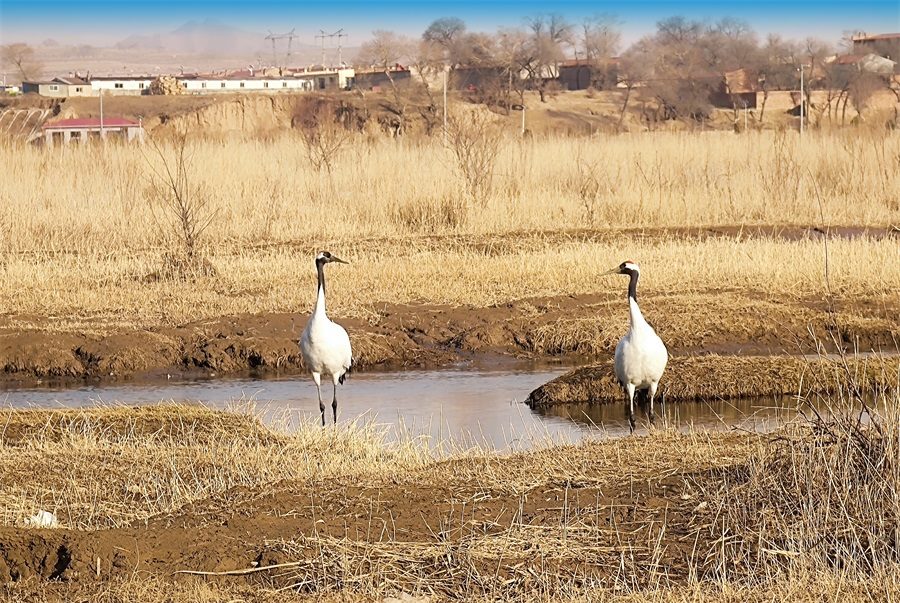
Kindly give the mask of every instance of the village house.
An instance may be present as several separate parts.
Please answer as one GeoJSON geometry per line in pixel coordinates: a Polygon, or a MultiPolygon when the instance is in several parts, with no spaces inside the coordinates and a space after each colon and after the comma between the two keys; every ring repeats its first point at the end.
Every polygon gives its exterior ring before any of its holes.
{"type": "Polygon", "coordinates": [[[48,122],[41,127],[44,143],[48,147],[54,146],[55,141],[60,141],[64,144],[68,144],[74,140],[78,140],[80,144],[87,144],[91,138],[109,139],[114,138],[129,142],[136,141],[143,142],[143,128],[140,122],[118,117],[108,117],[103,119],[97,118],[77,118],[65,119],[48,122]]]}
{"type": "Polygon", "coordinates": [[[853,55],[861,55],[874,54],[894,61],[895,63],[900,62],[900,33],[870,34],[860,33],[850,37],[853,44],[853,55]]]}
{"type": "Polygon", "coordinates": [[[80,77],[70,77],[66,78],[58,77],[45,81],[26,81],[22,83],[22,94],[34,93],[51,98],[64,98],[96,95],[90,81],[80,77]]]}
{"type": "Polygon", "coordinates": [[[567,90],[582,90],[592,87],[596,89],[614,89],[617,83],[618,75],[618,58],[613,57],[603,61],[598,61],[581,59],[567,60],[560,62],[558,66],[560,85],[567,90]]]}
{"type": "MultiPolygon", "coordinates": [[[[344,68],[340,69],[306,68],[308,69],[286,70],[277,69],[257,70],[250,69],[210,74],[185,74],[173,76],[187,94],[200,94],[254,92],[289,92],[346,89],[353,87],[355,73],[353,69],[344,68]]],[[[147,75],[123,76],[99,76],[58,78],[48,81],[27,81],[23,83],[23,92],[54,98],[65,98],[78,96],[119,95],[143,95],[151,93],[151,86],[158,77],[147,75]]]]}

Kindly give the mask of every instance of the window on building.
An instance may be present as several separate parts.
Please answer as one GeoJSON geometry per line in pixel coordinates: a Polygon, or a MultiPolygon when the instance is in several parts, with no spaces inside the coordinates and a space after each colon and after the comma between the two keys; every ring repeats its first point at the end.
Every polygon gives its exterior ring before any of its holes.
{"type": "Polygon", "coordinates": [[[201,82],[201,88],[205,88],[207,87],[207,83],[205,82],[201,82]]]}
{"type": "Polygon", "coordinates": [[[245,82],[240,82],[240,87],[243,88],[245,87],[245,82]]]}
{"type": "Polygon", "coordinates": [[[140,82],[139,84],[139,88],[142,89],[146,88],[145,87],[145,83],[144,82],[140,82]]]}
{"type": "Polygon", "coordinates": [[[50,85],[49,88],[52,91],[57,91],[59,90],[59,86],[57,85],[50,85]]]}
{"type": "Polygon", "coordinates": [[[114,86],[117,89],[122,89],[124,86],[124,84],[122,83],[115,83],[114,86]]]}
{"type": "Polygon", "coordinates": [[[76,87],[75,90],[77,92],[82,92],[82,87],[76,87]]]}
{"type": "Polygon", "coordinates": [[[288,83],[286,81],[282,82],[282,88],[286,88],[288,87],[288,83]]]}
{"type": "Polygon", "coordinates": [[[220,85],[221,88],[225,88],[226,87],[226,83],[225,82],[221,82],[220,85]]]}
{"type": "Polygon", "coordinates": [[[264,82],[264,88],[268,88],[269,86],[269,82],[264,82]]]}
{"type": "Polygon", "coordinates": [[[324,77],[319,77],[318,80],[319,85],[319,89],[325,89],[326,85],[326,81],[324,77]]]}

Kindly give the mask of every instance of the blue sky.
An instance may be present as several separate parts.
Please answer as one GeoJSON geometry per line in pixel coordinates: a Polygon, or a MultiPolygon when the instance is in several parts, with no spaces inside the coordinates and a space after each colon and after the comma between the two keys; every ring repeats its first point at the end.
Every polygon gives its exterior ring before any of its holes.
{"type": "Polygon", "coordinates": [[[677,14],[701,20],[714,20],[727,15],[747,20],[759,33],[778,32],[790,37],[816,36],[836,42],[845,31],[891,32],[900,30],[900,0],[864,0],[855,2],[827,0],[765,0],[727,3],[705,0],[626,2],[611,2],[506,0],[497,2],[477,1],[454,2],[393,0],[380,2],[344,1],[320,2],[261,0],[249,1],[215,0],[194,0],[147,2],[123,0],[0,0],[0,40],[4,43],[21,40],[37,43],[47,38],[98,45],[113,43],[130,35],[169,31],[189,20],[212,19],[251,31],[286,31],[294,27],[303,37],[302,41],[312,44],[318,29],[335,30],[342,27],[351,34],[349,45],[358,45],[374,29],[389,29],[412,35],[419,35],[430,21],[441,16],[461,17],[471,30],[492,31],[501,26],[518,26],[525,16],[548,11],[558,12],[576,22],[587,15],[604,12],[617,15],[626,44],[653,30],[655,21],[677,14]]]}

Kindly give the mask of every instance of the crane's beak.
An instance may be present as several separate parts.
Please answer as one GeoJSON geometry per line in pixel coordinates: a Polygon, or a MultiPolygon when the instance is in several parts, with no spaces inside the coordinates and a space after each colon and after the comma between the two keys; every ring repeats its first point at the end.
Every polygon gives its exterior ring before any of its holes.
{"type": "Polygon", "coordinates": [[[332,262],[336,262],[345,264],[349,264],[349,262],[343,260],[337,257],[332,255],[331,260],[332,262]]]}
{"type": "Polygon", "coordinates": [[[601,274],[600,276],[604,276],[614,274],[619,274],[620,272],[619,267],[615,267],[601,274]]]}

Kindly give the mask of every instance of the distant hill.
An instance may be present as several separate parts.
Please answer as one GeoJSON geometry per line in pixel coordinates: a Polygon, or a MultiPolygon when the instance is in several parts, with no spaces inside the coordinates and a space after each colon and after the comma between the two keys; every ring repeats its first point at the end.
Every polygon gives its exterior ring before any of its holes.
{"type": "MultiPolygon", "coordinates": [[[[272,43],[264,37],[268,34],[243,30],[211,19],[200,21],[190,21],[170,32],[130,36],[109,47],[94,46],[87,44],[63,44],[49,38],[34,46],[37,57],[44,66],[42,76],[47,77],[64,76],[77,72],[97,75],[177,73],[181,70],[192,71],[208,71],[243,68],[250,64],[272,64],[272,43]]],[[[321,48],[309,41],[295,38],[292,43],[290,60],[286,64],[292,68],[321,63],[321,48]]],[[[283,39],[276,42],[277,62],[284,66],[288,40],[283,39]]],[[[330,64],[336,63],[337,49],[328,48],[326,61],[330,64]]],[[[342,56],[352,58],[358,52],[358,47],[344,47],[342,56]]],[[[288,25],[275,30],[279,34],[289,30],[288,25]]]]}
{"type": "Polygon", "coordinates": [[[191,21],[170,32],[144,35],[132,35],[116,43],[114,47],[121,50],[143,49],[182,54],[239,54],[259,52],[265,48],[264,35],[238,29],[213,20],[206,20],[201,22],[191,21]]]}

